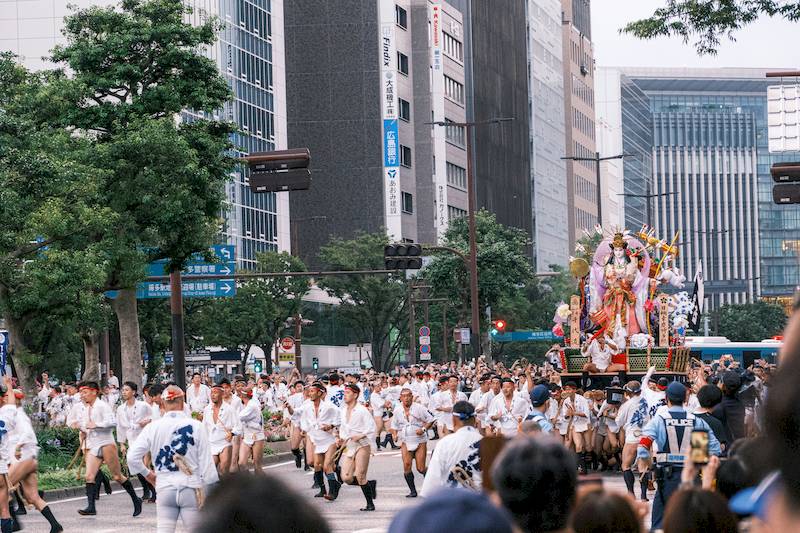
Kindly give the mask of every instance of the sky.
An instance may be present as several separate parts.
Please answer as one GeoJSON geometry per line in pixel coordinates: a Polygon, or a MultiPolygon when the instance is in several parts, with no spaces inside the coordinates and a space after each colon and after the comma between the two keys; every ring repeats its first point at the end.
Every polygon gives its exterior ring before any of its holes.
{"type": "Polygon", "coordinates": [[[592,38],[597,66],[708,67],[793,68],[800,67],[800,47],[793,45],[791,40],[800,28],[800,23],[790,23],[783,20],[764,17],[737,33],[735,43],[723,38],[717,56],[698,56],[691,42],[685,44],[680,37],[660,38],[655,40],[643,41],[617,31],[628,22],[648,17],[657,8],[665,4],[667,0],[592,0],[592,38]]]}

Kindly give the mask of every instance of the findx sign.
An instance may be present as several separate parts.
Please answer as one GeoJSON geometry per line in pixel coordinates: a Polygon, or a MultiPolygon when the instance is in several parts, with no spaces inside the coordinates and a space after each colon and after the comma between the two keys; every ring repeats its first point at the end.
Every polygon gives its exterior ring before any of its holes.
{"type": "MultiPolygon", "coordinates": [[[[429,0],[429,16],[431,31],[431,64],[432,70],[431,83],[433,122],[441,122],[445,120],[444,101],[444,76],[442,46],[442,0],[429,0]]],[[[433,139],[433,149],[435,157],[435,165],[434,174],[436,191],[435,206],[435,221],[438,242],[442,242],[448,223],[447,173],[446,148],[446,127],[434,127],[432,131],[433,139]]]]}
{"type": "Polygon", "coordinates": [[[399,182],[400,166],[397,87],[395,19],[395,0],[378,0],[380,67],[381,99],[381,109],[383,124],[383,172],[385,207],[385,224],[390,240],[400,240],[402,231],[400,188],[399,182]]]}

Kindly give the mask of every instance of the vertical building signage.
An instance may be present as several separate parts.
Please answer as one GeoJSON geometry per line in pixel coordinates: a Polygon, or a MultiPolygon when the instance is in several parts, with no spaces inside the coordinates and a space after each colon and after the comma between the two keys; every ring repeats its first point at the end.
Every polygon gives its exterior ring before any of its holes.
{"type": "Polygon", "coordinates": [[[397,105],[397,71],[396,66],[397,56],[395,38],[395,0],[378,0],[381,100],[383,142],[383,172],[385,207],[385,223],[388,235],[391,240],[400,240],[402,229],[401,224],[400,185],[399,181],[400,167],[400,152],[397,105]]]}
{"type": "MultiPolygon", "coordinates": [[[[445,121],[444,102],[444,75],[442,45],[442,0],[429,0],[429,14],[431,33],[431,87],[433,122],[445,121]]],[[[435,224],[438,242],[441,242],[448,225],[446,139],[446,129],[442,127],[432,128],[434,160],[435,162],[434,173],[435,203],[435,224]]]]}

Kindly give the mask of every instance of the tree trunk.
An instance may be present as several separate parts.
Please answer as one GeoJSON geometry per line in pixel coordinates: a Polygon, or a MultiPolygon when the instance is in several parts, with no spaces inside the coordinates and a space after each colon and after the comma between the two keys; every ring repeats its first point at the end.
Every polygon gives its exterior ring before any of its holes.
{"type": "Polygon", "coordinates": [[[252,344],[250,344],[245,346],[243,353],[241,362],[242,368],[242,375],[247,375],[247,363],[249,356],[249,352],[252,346],[252,344]]]}
{"type": "MultiPolygon", "coordinates": [[[[19,384],[27,398],[34,398],[37,392],[36,383],[36,375],[35,371],[25,359],[29,352],[24,340],[24,325],[18,320],[6,314],[4,318],[9,337],[8,353],[14,360],[14,366],[19,384]]],[[[10,374],[11,366],[7,365],[6,371],[10,374]]]]}
{"type": "Polygon", "coordinates": [[[82,380],[87,381],[95,381],[100,383],[100,371],[99,348],[100,337],[99,333],[92,331],[86,331],[81,336],[83,341],[85,358],[85,368],[82,376],[82,380]]]}
{"type": "Polygon", "coordinates": [[[118,296],[112,302],[112,306],[117,317],[119,327],[121,351],[122,374],[119,381],[131,381],[135,383],[140,383],[143,372],[141,346],[137,308],[136,289],[124,289],[119,291],[118,296]]]}

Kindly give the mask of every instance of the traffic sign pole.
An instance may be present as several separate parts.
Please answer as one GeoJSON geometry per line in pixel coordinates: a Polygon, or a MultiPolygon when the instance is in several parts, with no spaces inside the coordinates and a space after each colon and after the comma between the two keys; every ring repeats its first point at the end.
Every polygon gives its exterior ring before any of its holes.
{"type": "MultiPolygon", "coordinates": [[[[186,386],[184,324],[183,315],[183,298],[181,290],[172,290],[170,294],[170,303],[172,319],[172,343],[174,375],[176,384],[184,390],[186,386]]],[[[171,287],[181,287],[181,271],[173,267],[170,273],[170,277],[171,287]]]]}

